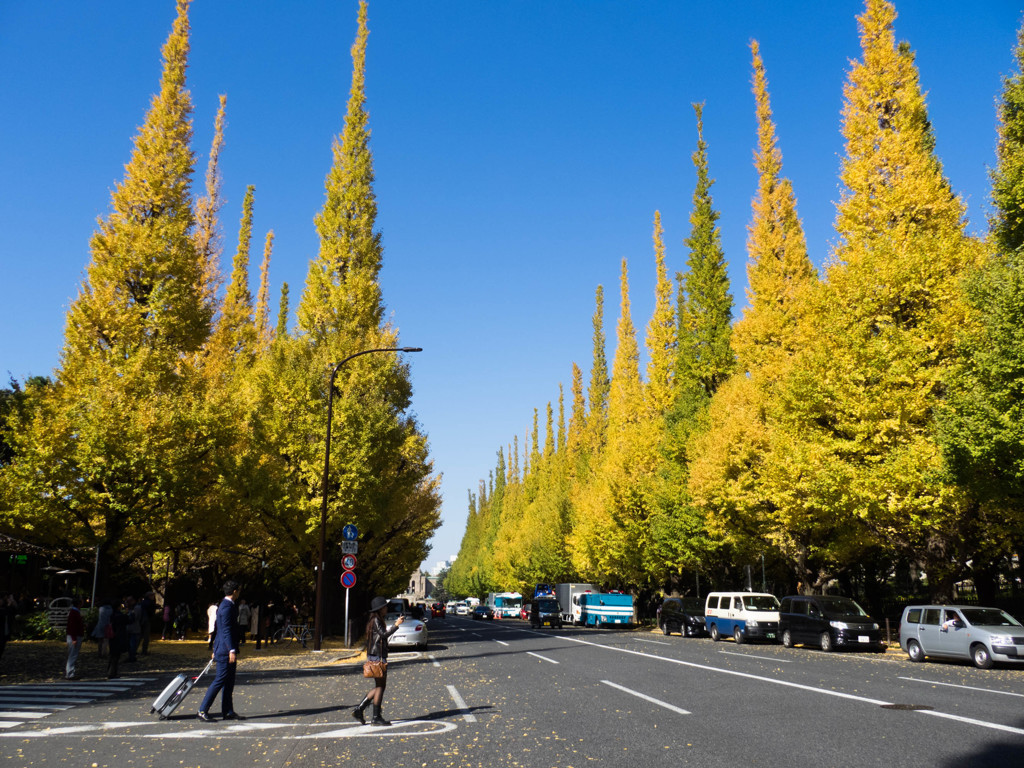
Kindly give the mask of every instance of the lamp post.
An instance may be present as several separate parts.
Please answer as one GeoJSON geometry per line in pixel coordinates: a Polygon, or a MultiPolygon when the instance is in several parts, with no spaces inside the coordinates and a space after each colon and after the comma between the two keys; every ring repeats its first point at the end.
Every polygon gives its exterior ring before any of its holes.
{"type": "Polygon", "coordinates": [[[328,497],[334,385],[338,373],[343,366],[352,359],[367,354],[385,352],[420,352],[423,348],[413,347],[402,348],[377,348],[360,351],[334,364],[329,378],[325,448],[325,458],[322,485],[322,494],[319,551],[319,562],[317,573],[316,594],[314,651],[321,651],[323,631],[323,576],[325,568],[326,533],[326,524],[328,497]]]}

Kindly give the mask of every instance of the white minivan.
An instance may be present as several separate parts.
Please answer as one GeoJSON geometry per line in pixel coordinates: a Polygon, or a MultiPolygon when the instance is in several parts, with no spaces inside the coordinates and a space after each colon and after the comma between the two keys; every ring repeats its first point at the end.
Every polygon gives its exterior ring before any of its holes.
{"type": "Polygon", "coordinates": [[[705,612],[705,625],[713,641],[717,641],[724,636],[732,635],[737,644],[750,640],[763,640],[778,643],[779,611],[780,603],[774,595],[766,593],[740,592],[712,592],[706,597],[705,612]]]}

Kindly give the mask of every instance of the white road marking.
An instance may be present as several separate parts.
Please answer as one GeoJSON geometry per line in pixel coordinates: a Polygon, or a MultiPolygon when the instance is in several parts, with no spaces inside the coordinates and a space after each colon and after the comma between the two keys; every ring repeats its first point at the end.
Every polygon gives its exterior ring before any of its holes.
{"type": "Polygon", "coordinates": [[[12,711],[4,710],[0,712],[0,718],[15,718],[34,719],[43,718],[49,716],[52,712],[40,712],[18,711],[12,711]]]}
{"type": "Polygon", "coordinates": [[[559,662],[545,656],[532,652],[527,651],[527,654],[538,658],[545,661],[549,662],[553,664],[559,664],[559,662]]]}
{"type": "Polygon", "coordinates": [[[493,641],[507,647],[510,644],[506,642],[492,638],[493,641]]]}
{"type": "Polygon", "coordinates": [[[899,679],[933,685],[944,686],[959,688],[983,692],[1024,698],[1024,694],[1001,691],[978,687],[961,685],[949,683],[933,681],[907,677],[899,677],[899,679]]]}
{"type": "MultiPolygon", "coordinates": [[[[307,739],[365,737],[402,737],[435,735],[456,729],[457,723],[440,721],[394,720],[391,727],[362,726],[357,723],[241,723],[224,727],[185,729],[159,721],[112,722],[67,725],[42,729],[0,733],[0,737],[13,738],[42,738],[62,736],[72,736],[76,738],[109,738],[111,729],[131,730],[144,729],[144,733],[123,733],[120,737],[155,739],[241,739],[250,740],[255,736],[265,737],[272,730],[293,732],[281,734],[278,738],[293,740],[307,739]],[[155,733],[149,731],[170,727],[175,730],[161,730],[155,733]],[[294,733],[304,728],[309,733],[294,733]]],[[[12,723],[8,725],[0,723],[0,729],[25,723],[12,723]]]]}
{"type": "Polygon", "coordinates": [[[428,657],[431,661],[434,667],[440,667],[440,665],[438,661],[434,655],[432,654],[428,654],[428,657]]]}
{"type": "Polygon", "coordinates": [[[953,720],[968,724],[1017,734],[1024,735],[1024,729],[1004,725],[940,712],[931,710],[916,710],[922,714],[953,720]]]}
{"type": "Polygon", "coordinates": [[[454,686],[448,684],[447,689],[453,700],[460,710],[464,711],[463,719],[467,722],[476,722],[476,718],[469,710],[468,706],[454,686]]]}
{"type": "Polygon", "coordinates": [[[600,682],[649,702],[678,713],[682,715],[687,715],[692,714],[688,711],[680,708],[668,703],[631,689],[622,686],[607,680],[603,680],[600,682]]]}
{"type": "Polygon", "coordinates": [[[671,645],[668,642],[651,640],[647,639],[637,638],[637,641],[646,643],[664,645],[671,645]]]}
{"type": "Polygon", "coordinates": [[[24,721],[5,721],[0,723],[0,729],[5,728],[10,728],[19,726],[24,725],[24,721]]]}
{"type": "MultiPolygon", "coordinates": [[[[567,636],[560,636],[565,640],[608,650],[657,660],[697,669],[739,677],[830,696],[882,706],[892,703],[869,698],[796,683],[748,673],[714,667],[656,655],[634,650],[600,644],[567,636]]],[[[972,719],[929,710],[914,710],[923,714],[954,720],[968,724],[1008,732],[1024,734],[1024,730],[986,721],[972,719]]]]}
{"type": "Polygon", "coordinates": [[[16,707],[23,709],[48,710],[63,711],[74,708],[70,705],[65,705],[43,704],[21,702],[20,701],[16,702],[16,707]]]}
{"type": "Polygon", "coordinates": [[[781,663],[792,663],[793,660],[759,656],[760,655],[738,652],[732,652],[722,650],[724,651],[719,651],[720,654],[752,658],[781,663]]]}

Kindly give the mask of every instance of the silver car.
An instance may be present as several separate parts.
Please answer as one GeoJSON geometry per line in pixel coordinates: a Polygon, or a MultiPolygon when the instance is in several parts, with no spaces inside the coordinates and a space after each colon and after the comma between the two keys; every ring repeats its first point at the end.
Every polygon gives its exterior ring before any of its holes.
{"type": "MultiPolygon", "coordinates": [[[[428,645],[428,629],[425,621],[406,615],[405,620],[388,640],[389,647],[408,647],[412,646],[426,649],[428,645]]],[[[394,626],[396,620],[404,614],[388,612],[385,619],[386,625],[389,630],[394,626]]]]}
{"type": "Polygon", "coordinates": [[[900,645],[907,653],[911,661],[920,662],[927,657],[969,659],[979,668],[988,669],[996,662],[1024,663],[1024,626],[1001,609],[961,605],[944,606],[936,605],[920,605],[905,607],[900,626],[900,645]]]}

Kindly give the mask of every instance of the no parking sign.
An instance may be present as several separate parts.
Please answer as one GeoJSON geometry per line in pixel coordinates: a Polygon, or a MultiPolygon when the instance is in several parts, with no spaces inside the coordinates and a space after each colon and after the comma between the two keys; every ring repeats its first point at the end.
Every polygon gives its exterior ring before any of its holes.
{"type": "Polygon", "coordinates": [[[356,574],[351,571],[344,571],[341,577],[341,585],[347,589],[353,587],[356,582],[356,574]]]}

